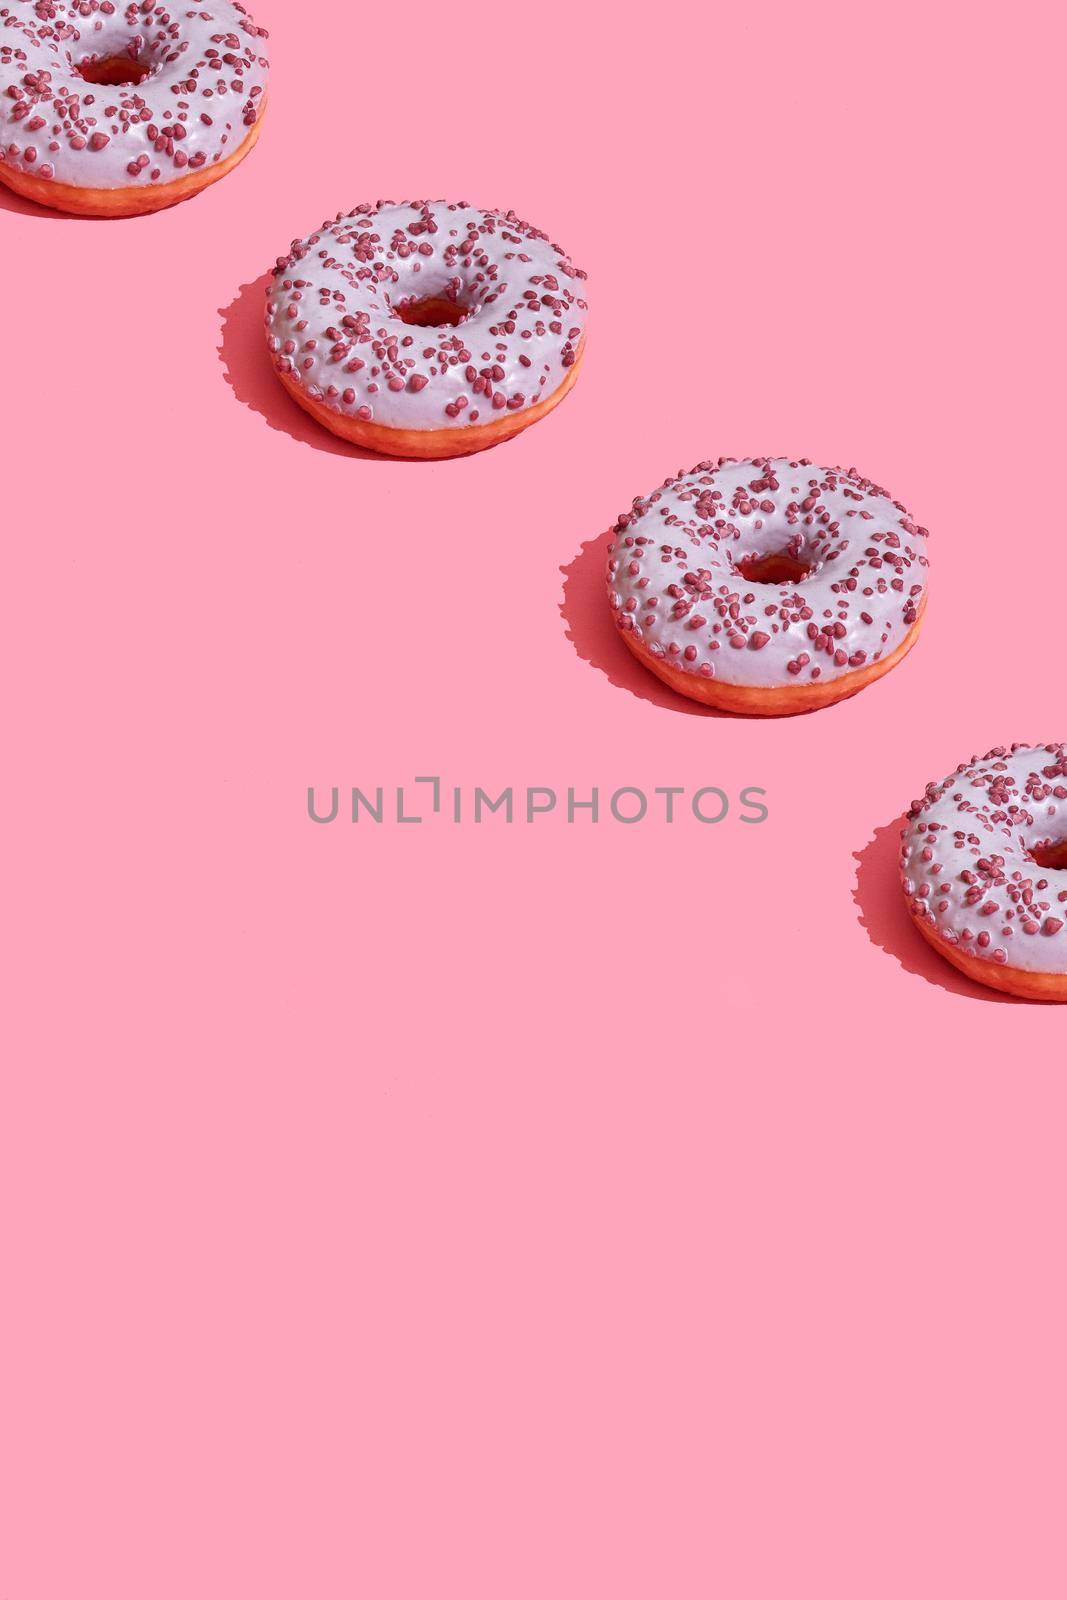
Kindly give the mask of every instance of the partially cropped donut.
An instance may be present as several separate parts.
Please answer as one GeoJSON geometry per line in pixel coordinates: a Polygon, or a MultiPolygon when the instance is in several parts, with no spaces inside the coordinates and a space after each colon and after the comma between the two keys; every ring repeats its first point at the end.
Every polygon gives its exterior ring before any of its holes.
{"type": "Polygon", "coordinates": [[[1033,999],[1067,1001],[1067,746],[1061,744],[1000,746],[962,766],[913,804],[902,835],[901,871],[908,907],[920,932],[941,955],[974,980],[1004,992],[1033,999]]]}
{"type": "Polygon", "coordinates": [[[266,35],[236,0],[207,0],[201,5],[140,0],[124,5],[117,0],[9,0],[0,6],[0,180],[16,192],[52,209],[89,216],[120,217],[158,210],[184,200],[225,175],[251,150],[260,133],[267,81],[266,35]]]}
{"type": "Polygon", "coordinates": [[[854,469],[820,468],[805,460],[720,458],[668,480],[619,519],[609,551],[608,595],[623,641],[640,662],[679,693],[721,710],[776,716],[820,708],[855,693],[897,665],[918,637],[927,597],[927,534],[897,501],[854,469]]]}
{"type": "Polygon", "coordinates": [[[292,397],[322,425],[352,443],[390,455],[429,458],[462,455],[486,448],[521,431],[553,409],[574,384],[581,362],[587,311],[583,272],[542,232],[508,213],[437,201],[362,205],[321,228],[279,260],[267,292],[266,333],[277,376],[292,397]]]}

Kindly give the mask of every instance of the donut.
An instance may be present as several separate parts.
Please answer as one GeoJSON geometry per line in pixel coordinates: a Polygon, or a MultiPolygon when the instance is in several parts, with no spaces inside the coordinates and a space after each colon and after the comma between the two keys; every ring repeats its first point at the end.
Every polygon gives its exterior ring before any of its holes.
{"type": "Polygon", "coordinates": [[[889,494],[852,469],[820,468],[805,459],[724,457],[679,474],[619,518],[609,547],[608,597],[622,640],[640,662],[677,692],[720,710],[760,715],[780,715],[815,710],[854,694],[897,666],[918,638],[926,601],[927,534],[889,494]]]}
{"type": "Polygon", "coordinates": [[[908,909],[920,933],[939,954],[974,981],[1019,997],[1067,1002],[1067,744],[1000,746],[962,766],[942,782],[929,784],[923,797],[912,805],[902,833],[900,867],[908,909]]]}
{"type": "Polygon", "coordinates": [[[280,258],[267,289],[266,330],[276,374],[291,397],[322,425],[351,443],[395,457],[444,458],[480,451],[518,433],[552,410],[574,385],[582,358],[586,313],[582,271],[543,233],[509,213],[477,209],[465,203],[379,201],[338,216],[280,258]]]}
{"type": "Polygon", "coordinates": [[[126,217],[158,210],[188,198],[225,175],[249,153],[261,131],[267,79],[266,35],[236,0],[207,0],[199,9],[170,0],[130,0],[9,0],[0,6],[0,180],[22,196],[52,209],[83,216],[126,217]]]}

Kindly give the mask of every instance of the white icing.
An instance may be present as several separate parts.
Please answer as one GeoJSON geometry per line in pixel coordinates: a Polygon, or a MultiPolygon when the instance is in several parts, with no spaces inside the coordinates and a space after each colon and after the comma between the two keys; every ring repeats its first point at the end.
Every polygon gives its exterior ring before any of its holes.
{"type": "Polygon", "coordinates": [[[298,242],[278,266],[268,293],[266,323],[269,346],[278,370],[330,410],[386,427],[427,430],[485,426],[551,396],[574,363],[586,320],[583,275],[545,235],[509,214],[438,201],[362,206],[298,242]],[[410,326],[397,313],[406,303],[445,298],[468,309],[458,326],[410,326]]]}
{"type": "Polygon", "coordinates": [[[652,655],[677,669],[735,685],[776,687],[837,679],[884,658],[902,644],[917,618],[927,585],[927,534],[889,494],[858,474],[782,458],[722,459],[672,479],[620,518],[609,554],[608,589],[617,624],[652,655]],[[810,565],[807,575],[793,581],[755,582],[737,572],[736,562],[787,553],[810,565]]]}
{"type": "Polygon", "coordinates": [[[929,922],[941,937],[973,956],[1031,972],[1067,973],[1067,870],[1038,866],[1029,852],[1036,847],[1067,843],[1067,745],[1000,748],[962,767],[940,784],[932,784],[912,809],[902,836],[901,867],[904,886],[912,911],[929,922]]]}
{"type": "Polygon", "coordinates": [[[0,161],[32,176],[82,188],[109,189],[164,184],[211,166],[238,152],[262,109],[268,69],[264,35],[239,4],[211,0],[195,9],[182,3],[120,5],[108,0],[9,0],[0,6],[0,161]],[[89,84],[75,69],[83,62],[129,55],[151,70],[139,85],[89,84]]]}

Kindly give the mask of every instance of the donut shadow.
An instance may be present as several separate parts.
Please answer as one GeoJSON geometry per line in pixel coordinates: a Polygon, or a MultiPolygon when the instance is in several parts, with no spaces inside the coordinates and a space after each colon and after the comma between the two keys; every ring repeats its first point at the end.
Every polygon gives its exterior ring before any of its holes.
{"type": "Polygon", "coordinates": [[[573,562],[560,568],[564,581],[560,611],[565,623],[567,637],[579,658],[603,673],[614,686],[667,711],[701,717],[726,717],[731,714],[699,703],[673,691],[635,658],[620,639],[608,606],[605,586],[608,551],[614,529],[609,529],[583,544],[573,562]]]}
{"type": "Polygon", "coordinates": [[[275,377],[266,346],[264,331],[265,300],[272,273],[268,272],[253,282],[241,286],[235,298],[219,312],[221,319],[221,343],[217,350],[229,385],[238,401],[261,416],[273,430],[286,434],[297,442],[326,453],[369,462],[384,463],[391,459],[346,442],[319,424],[293,400],[275,377]]]}
{"type": "Polygon", "coordinates": [[[899,849],[904,817],[900,816],[888,825],[876,828],[872,839],[859,851],[853,853],[857,868],[853,899],[858,909],[858,920],[872,944],[894,958],[904,970],[938,987],[969,999],[1014,1004],[1025,1003],[1017,998],[972,981],[939,955],[916,930],[906,907],[898,870],[899,849]]]}
{"type": "Polygon", "coordinates": [[[138,219],[125,219],[103,218],[79,215],[44,206],[23,196],[12,189],[4,182],[0,181],[0,211],[8,211],[18,215],[60,222],[87,223],[121,220],[140,220],[138,219]]]}

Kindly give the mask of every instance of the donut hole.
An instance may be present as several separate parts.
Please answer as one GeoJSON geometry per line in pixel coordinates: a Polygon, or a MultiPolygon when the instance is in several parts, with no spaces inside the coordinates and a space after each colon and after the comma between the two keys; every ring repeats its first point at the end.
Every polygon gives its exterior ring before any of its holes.
{"type": "Polygon", "coordinates": [[[1038,867],[1048,870],[1067,870],[1067,838],[1056,841],[1048,841],[1036,844],[1029,849],[1028,853],[1031,859],[1038,867]]]}
{"type": "Polygon", "coordinates": [[[747,583],[773,585],[801,583],[816,571],[816,563],[805,558],[804,554],[795,554],[787,550],[764,554],[752,553],[741,558],[733,563],[735,572],[747,583]]]}
{"type": "Polygon", "coordinates": [[[106,57],[89,57],[74,66],[74,70],[81,79],[90,84],[102,86],[138,86],[148,78],[153,70],[151,64],[128,54],[116,54],[106,57]]]}
{"type": "Polygon", "coordinates": [[[429,296],[395,304],[392,309],[395,315],[408,326],[424,328],[451,326],[458,326],[465,321],[469,313],[469,308],[458,301],[441,296],[429,296]]]}

